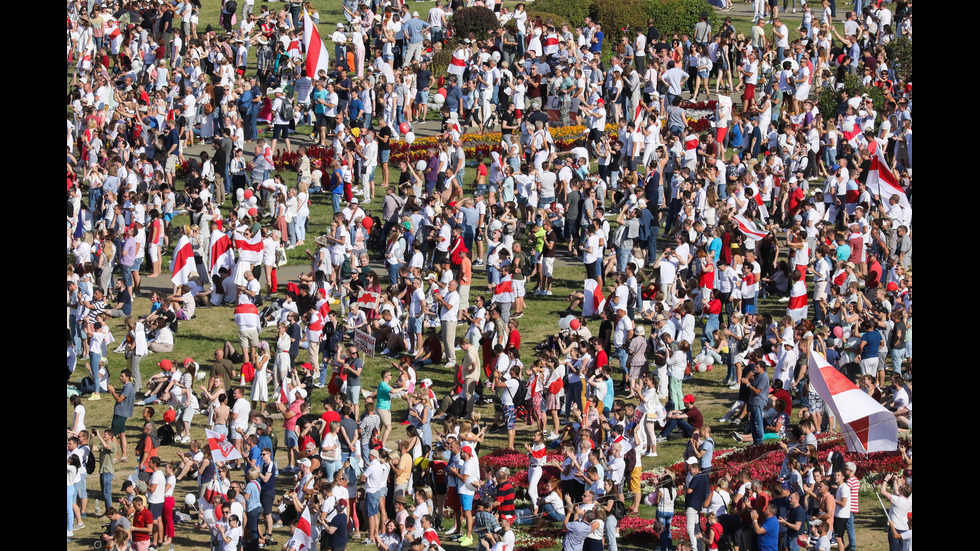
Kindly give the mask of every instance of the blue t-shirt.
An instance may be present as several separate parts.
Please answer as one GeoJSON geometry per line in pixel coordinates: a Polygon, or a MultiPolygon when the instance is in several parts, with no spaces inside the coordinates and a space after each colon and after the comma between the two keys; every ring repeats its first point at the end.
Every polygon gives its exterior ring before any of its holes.
{"type": "Polygon", "coordinates": [[[709,438],[701,444],[701,450],[705,452],[700,459],[700,463],[702,470],[710,468],[712,464],[713,457],[713,453],[715,446],[713,440],[709,438]]]}
{"type": "Polygon", "coordinates": [[[459,102],[463,94],[461,88],[458,86],[453,86],[448,90],[446,99],[445,104],[449,106],[450,112],[458,112],[459,108],[459,102]]]}
{"type": "Polygon", "coordinates": [[[758,546],[760,551],[777,551],[778,544],[779,528],[778,517],[772,516],[761,523],[761,527],[765,530],[765,533],[758,536],[758,546]]]}
{"type": "Polygon", "coordinates": [[[256,479],[255,481],[249,482],[245,489],[246,497],[246,512],[254,511],[262,506],[260,498],[261,492],[261,486],[256,479]]]}
{"type": "Polygon", "coordinates": [[[253,459],[257,467],[261,469],[263,463],[261,457],[261,448],[257,445],[253,446],[249,449],[249,457],[250,463],[253,459]]]}
{"type": "Polygon", "coordinates": [[[882,339],[880,334],[876,329],[863,333],[861,341],[866,343],[862,351],[861,356],[862,359],[869,359],[878,357],[880,347],[882,339]]]}
{"type": "Polygon", "coordinates": [[[606,393],[603,400],[603,405],[605,410],[611,411],[614,404],[614,383],[612,377],[606,379],[606,393]]]}
{"type": "Polygon", "coordinates": [[[851,249],[847,242],[837,247],[836,252],[837,261],[847,261],[851,254],[851,249]]]}
{"type": "Polygon", "coordinates": [[[719,237],[715,237],[708,246],[708,251],[714,254],[714,261],[717,262],[720,258],[720,254],[722,246],[722,241],[719,237]]]}
{"type": "Polygon", "coordinates": [[[590,51],[594,53],[601,52],[604,35],[603,31],[597,31],[594,36],[596,40],[596,43],[591,45],[590,51]]]}

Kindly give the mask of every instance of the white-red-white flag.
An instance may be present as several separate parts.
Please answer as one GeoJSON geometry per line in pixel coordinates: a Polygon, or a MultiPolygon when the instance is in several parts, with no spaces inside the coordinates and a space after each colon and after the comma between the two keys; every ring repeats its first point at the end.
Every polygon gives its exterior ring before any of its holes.
{"type": "Polygon", "coordinates": [[[738,225],[740,231],[748,237],[758,240],[764,239],[768,232],[758,229],[754,222],[746,218],[742,215],[736,215],[735,219],[738,225]]]}
{"type": "Polygon", "coordinates": [[[262,264],[263,246],[261,233],[257,233],[250,238],[246,237],[243,233],[236,232],[235,245],[239,252],[239,260],[252,264],[262,264]]]}
{"type": "Polygon", "coordinates": [[[883,155],[883,147],[877,146],[874,153],[867,178],[867,185],[868,189],[879,196],[882,204],[882,208],[887,209],[891,196],[897,196],[902,207],[910,210],[911,206],[905,193],[894,174],[889,169],[887,163],[883,155]]]}
{"type": "Polygon", "coordinates": [[[189,281],[191,274],[197,273],[197,269],[194,254],[193,246],[188,236],[181,236],[176,246],[172,261],[172,275],[171,280],[174,285],[184,285],[189,281]]]}
{"type": "Polygon", "coordinates": [[[605,308],[605,298],[601,287],[595,279],[590,278],[584,281],[584,289],[585,299],[583,302],[583,316],[587,317],[597,315],[605,308]]]}
{"type": "Polygon", "coordinates": [[[303,42],[306,53],[306,61],[305,66],[306,74],[309,78],[316,79],[320,70],[329,71],[329,56],[328,51],[320,36],[315,24],[311,17],[307,14],[304,15],[303,38],[303,42]]]}
{"type": "Polygon", "coordinates": [[[456,75],[461,78],[467,65],[464,49],[459,48],[453,52],[447,71],[450,74],[456,75]]]}
{"type": "Polygon", "coordinates": [[[248,303],[241,303],[236,306],[234,313],[234,319],[236,324],[240,327],[260,327],[260,318],[256,304],[248,303]]]}
{"type": "Polygon", "coordinates": [[[229,237],[222,231],[216,229],[211,233],[210,246],[210,255],[208,269],[211,276],[216,275],[222,267],[227,268],[230,272],[235,265],[235,250],[229,237]]]}
{"type": "Polygon", "coordinates": [[[309,507],[305,507],[303,512],[297,522],[297,526],[291,539],[298,544],[297,550],[302,551],[305,549],[313,549],[312,527],[311,524],[312,518],[310,512],[309,507]]]}
{"type": "Polygon", "coordinates": [[[513,281],[512,275],[509,274],[502,279],[500,283],[495,286],[491,302],[494,303],[511,303],[515,301],[515,297],[512,283],[513,281]]]}
{"type": "Polygon", "coordinates": [[[242,458],[242,455],[226,437],[225,435],[209,430],[205,429],[208,442],[213,461],[221,461],[225,462],[242,458]]]}
{"type": "Polygon", "coordinates": [[[808,311],[807,290],[805,280],[801,279],[794,283],[791,290],[789,302],[787,304],[787,314],[797,323],[807,317],[808,311]]]}
{"type": "Polygon", "coordinates": [[[357,302],[360,308],[368,310],[375,310],[378,308],[379,298],[379,293],[363,290],[359,292],[357,302]]]}
{"type": "Polygon", "coordinates": [[[849,451],[864,454],[872,452],[893,451],[897,449],[898,435],[897,423],[894,415],[853,383],[843,374],[829,364],[824,356],[812,350],[809,357],[808,372],[811,383],[839,422],[849,451]]]}

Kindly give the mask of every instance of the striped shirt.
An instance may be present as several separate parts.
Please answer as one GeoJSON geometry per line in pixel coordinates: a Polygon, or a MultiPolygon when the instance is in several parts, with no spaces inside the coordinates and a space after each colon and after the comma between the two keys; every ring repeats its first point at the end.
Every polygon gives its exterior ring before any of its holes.
{"type": "Polygon", "coordinates": [[[515,487],[508,481],[506,481],[498,486],[496,492],[496,501],[501,504],[498,507],[498,513],[503,517],[511,520],[515,518],[515,487]]]}
{"type": "Polygon", "coordinates": [[[859,512],[859,499],[860,481],[856,476],[852,476],[845,481],[845,483],[850,489],[850,510],[851,514],[855,514],[859,512]]]}

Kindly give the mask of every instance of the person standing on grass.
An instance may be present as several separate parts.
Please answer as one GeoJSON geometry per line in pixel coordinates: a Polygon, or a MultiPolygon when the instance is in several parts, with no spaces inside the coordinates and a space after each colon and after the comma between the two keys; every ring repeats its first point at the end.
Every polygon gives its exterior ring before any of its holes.
{"type": "Polygon", "coordinates": [[[100,486],[102,493],[106,512],[113,506],[112,493],[112,485],[115,471],[114,464],[117,449],[115,436],[111,430],[101,432],[97,429],[93,429],[93,432],[99,441],[99,455],[98,470],[100,478],[100,486]]]}
{"type": "Polygon", "coordinates": [[[135,389],[131,381],[131,373],[129,369],[123,369],[120,374],[120,380],[123,385],[121,392],[117,394],[113,386],[109,385],[107,389],[115,402],[111,427],[111,431],[114,436],[119,437],[122,451],[122,456],[112,462],[127,461],[127,443],[125,433],[126,423],[128,419],[132,417],[135,401],[135,389]]]}

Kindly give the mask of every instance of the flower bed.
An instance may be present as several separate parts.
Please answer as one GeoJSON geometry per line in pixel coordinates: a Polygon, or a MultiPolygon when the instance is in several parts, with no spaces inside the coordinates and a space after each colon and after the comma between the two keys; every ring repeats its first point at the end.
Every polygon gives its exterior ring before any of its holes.
{"type": "MultiPolygon", "coordinates": [[[[752,478],[771,484],[776,482],[785,454],[776,442],[714,454],[712,465],[711,480],[716,481],[725,471],[734,477],[743,468],[748,468],[752,478]]],[[[839,453],[857,465],[857,478],[892,472],[901,472],[905,465],[900,452],[877,452],[864,455],[849,452],[841,434],[837,433],[819,439],[818,456],[820,461],[825,461],[829,452],[839,453]]],[[[681,461],[670,466],[675,478],[685,476],[685,467],[681,461]]]]}
{"type": "Polygon", "coordinates": [[[705,132],[712,128],[713,118],[715,114],[718,101],[712,100],[704,102],[681,102],[680,107],[684,109],[686,113],[688,122],[688,128],[696,133],[705,132]]]}

